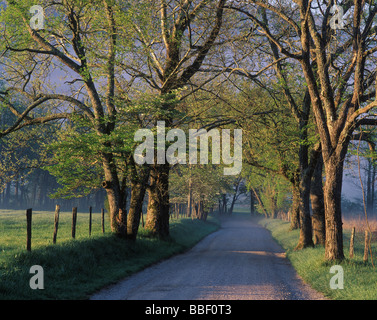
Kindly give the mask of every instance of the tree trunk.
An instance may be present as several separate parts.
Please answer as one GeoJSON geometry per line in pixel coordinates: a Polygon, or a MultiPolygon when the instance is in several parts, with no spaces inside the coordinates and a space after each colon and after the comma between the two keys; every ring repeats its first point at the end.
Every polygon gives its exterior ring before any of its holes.
{"type": "Polygon", "coordinates": [[[323,191],[322,172],[323,165],[322,156],[318,160],[315,170],[313,174],[311,186],[310,196],[313,215],[312,213],[313,236],[315,245],[325,245],[326,234],[325,229],[325,222],[324,199],[323,191]]]}
{"type": "Polygon", "coordinates": [[[254,194],[252,190],[250,190],[250,214],[253,216],[255,213],[255,198],[254,194]]]}
{"type": "Polygon", "coordinates": [[[222,211],[225,215],[226,214],[228,213],[227,206],[227,199],[226,194],[222,194],[222,201],[223,207],[222,211]]]}
{"type": "Polygon", "coordinates": [[[169,236],[169,181],[170,163],[164,164],[156,164],[152,167],[151,172],[151,182],[150,187],[148,191],[149,197],[146,224],[145,228],[153,235],[159,238],[165,238],[169,236]]]}
{"type": "MultiPolygon", "coordinates": [[[[189,189],[187,203],[187,217],[191,217],[192,213],[192,180],[190,175],[188,185],[189,189]]],[[[219,205],[219,209],[220,211],[220,207],[219,205]]]]}
{"type": "Polygon", "coordinates": [[[314,246],[312,238],[312,225],[311,221],[309,204],[310,192],[310,176],[305,173],[300,182],[300,189],[299,208],[300,230],[300,235],[298,244],[295,249],[297,250],[308,247],[314,246]]]}
{"type": "Polygon", "coordinates": [[[236,201],[237,197],[236,199],[236,195],[235,193],[232,199],[231,205],[228,213],[230,215],[232,215],[234,207],[234,205],[236,201]]]}
{"type": "MultiPolygon", "coordinates": [[[[198,205],[198,218],[199,220],[203,220],[204,211],[203,204],[203,200],[199,200],[198,205]]],[[[202,197],[200,194],[200,198],[202,197]]]]}
{"type": "Polygon", "coordinates": [[[326,230],[325,257],[328,260],[344,260],[343,245],[342,220],[341,215],[341,194],[343,170],[343,159],[336,154],[333,154],[328,160],[327,162],[324,162],[325,168],[326,179],[324,187],[324,196],[325,216],[326,222],[325,226],[326,230]]]}
{"type": "MultiPolygon", "coordinates": [[[[309,164],[308,139],[308,130],[307,128],[309,113],[305,111],[305,117],[301,118],[299,123],[300,131],[299,163],[299,202],[300,234],[299,242],[295,249],[300,249],[314,245],[312,237],[312,224],[310,214],[310,201],[311,173],[309,164]]],[[[305,104],[304,109],[308,109],[308,105],[305,104]]]]}
{"type": "Polygon", "coordinates": [[[116,170],[115,166],[113,163],[113,158],[111,154],[107,154],[103,153],[102,157],[105,179],[103,186],[106,190],[109,207],[111,230],[118,236],[124,238],[127,236],[127,222],[126,201],[126,197],[125,192],[122,192],[120,184],[116,170]]]}
{"type": "Polygon", "coordinates": [[[139,174],[138,174],[135,163],[133,161],[133,157],[131,157],[130,169],[131,189],[130,205],[128,213],[127,222],[127,238],[132,240],[136,240],[137,235],[140,223],[140,219],[142,214],[142,208],[146,191],[148,185],[149,175],[149,168],[142,167],[139,174]]]}
{"type": "Polygon", "coordinates": [[[128,212],[127,223],[127,238],[132,240],[136,240],[142,212],[142,207],[147,186],[146,183],[137,183],[133,182],[135,183],[131,183],[131,192],[130,207],[128,212]]]}
{"type": "Polygon", "coordinates": [[[290,230],[294,230],[299,228],[300,227],[299,216],[300,209],[299,208],[299,200],[300,196],[299,189],[296,185],[293,185],[292,188],[292,200],[291,215],[291,219],[290,230]]]}
{"type": "Polygon", "coordinates": [[[19,197],[19,180],[18,175],[15,180],[15,205],[14,205],[16,209],[20,208],[19,197]]]}
{"type": "Polygon", "coordinates": [[[274,192],[271,197],[271,205],[272,203],[271,208],[271,217],[272,219],[276,219],[277,217],[277,194],[274,192]]]}
{"type": "Polygon", "coordinates": [[[10,207],[10,197],[11,191],[10,193],[11,189],[11,182],[8,182],[6,185],[6,190],[5,194],[4,207],[5,209],[9,209],[10,207]]]}

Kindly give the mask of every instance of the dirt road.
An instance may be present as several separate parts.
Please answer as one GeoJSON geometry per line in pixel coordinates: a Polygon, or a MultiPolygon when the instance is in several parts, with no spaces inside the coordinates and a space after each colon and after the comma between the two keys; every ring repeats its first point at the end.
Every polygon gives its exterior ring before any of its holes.
{"type": "Polygon", "coordinates": [[[189,251],[162,262],[144,270],[108,288],[104,289],[91,297],[91,299],[112,300],[125,299],[150,300],[163,300],[230,299],[234,300],[241,299],[255,300],[276,299],[287,299],[291,300],[308,299],[323,299],[323,296],[304,284],[286,258],[283,250],[272,238],[268,231],[245,216],[223,220],[221,229],[205,238],[189,251]]]}

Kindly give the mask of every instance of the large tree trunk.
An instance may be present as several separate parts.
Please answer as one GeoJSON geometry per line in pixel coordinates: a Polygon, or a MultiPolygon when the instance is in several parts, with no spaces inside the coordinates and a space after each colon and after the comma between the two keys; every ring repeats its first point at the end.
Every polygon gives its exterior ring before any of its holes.
{"type": "MultiPolygon", "coordinates": [[[[310,214],[310,198],[311,176],[312,176],[309,164],[308,139],[308,133],[307,126],[308,122],[309,112],[305,112],[305,117],[301,118],[299,123],[300,131],[300,136],[299,159],[299,167],[300,171],[299,176],[300,177],[299,184],[299,192],[300,196],[299,200],[300,216],[300,236],[298,244],[295,249],[300,249],[314,245],[312,237],[312,224],[310,214]]],[[[304,106],[304,110],[308,109],[308,102],[304,106]]],[[[306,98],[309,99],[309,94],[306,94],[306,98]]]]}
{"type": "Polygon", "coordinates": [[[127,220],[126,203],[125,192],[122,192],[116,169],[113,163],[113,158],[111,154],[102,153],[102,157],[105,180],[103,183],[103,187],[105,188],[109,205],[111,230],[118,236],[126,238],[127,234],[127,220]]]}
{"type": "Polygon", "coordinates": [[[144,173],[144,177],[139,181],[131,181],[131,193],[130,206],[127,219],[127,237],[132,240],[136,240],[137,235],[140,223],[140,219],[142,214],[142,209],[144,198],[146,192],[148,179],[149,177],[149,171],[148,173],[144,173]]]}
{"type": "Polygon", "coordinates": [[[310,192],[310,176],[306,174],[302,178],[300,182],[300,190],[299,207],[300,229],[300,235],[298,245],[296,246],[296,250],[312,246],[314,246],[312,238],[312,226],[311,221],[309,204],[310,192]]]}
{"type": "Polygon", "coordinates": [[[328,160],[327,162],[324,162],[325,168],[326,179],[324,187],[324,196],[325,216],[326,222],[325,226],[326,230],[325,257],[328,260],[340,260],[344,259],[343,246],[342,220],[341,215],[341,194],[343,170],[343,159],[335,153],[328,160]]]}
{"type": "Polygon", "coordinates": [[[325,245],[326,234],[325,229],[325,222],[324,199],[323,190],[322,171],[323,165],[322,156],[318,160],[315,170],[313,174],[311,186],[310,196],[313,215],[312,213],[313,236],[315,245],[325,245]]]}
{"type": "Polygon", "coordinates": [[[148,204],[146,224],[145,228],[153,235],[160,238],[165,238],[169,236],[169,178],[170,164],[166,163],[167,164],[156,164],[151,168],[150,186],[148,190],[149,198],[148,204]]]}

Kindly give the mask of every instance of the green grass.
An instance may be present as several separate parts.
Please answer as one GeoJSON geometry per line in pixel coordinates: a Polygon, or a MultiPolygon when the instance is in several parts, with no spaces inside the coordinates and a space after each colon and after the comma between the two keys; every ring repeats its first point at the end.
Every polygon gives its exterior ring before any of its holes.
{"type": "MultiPolygon", "coordinates": [[[[115,237],[109,232],[102,234],[100,219],[100,214],[93,214],[92,237],[88,237],[88,213],[78,213],[76,240],[71,239],[71,213],[60,213],[58,236],[56,246],[52,242],[54,213],[33,212],[32,249],[31,253],[26,251],[26,220],[25,211],[12,211],[0,210],[0,299],[84,299],[97,290],[163,259],[184,251],[191,247],[208,234],[219,228],[219,223],[215,218],[209,217],[208,222],[188,219],[175,220],[170,224],[171,238],[168,242],[147,237],[146,232],[141,228],[136,242],[132,242],[115,237]],[[32,265],[39,265],[43,267],[44,273],[44,290],[31,290],[29,283],[32,276],[29,272],[32,265]]],[[[105,228],[109,230],[108,221],[105,228]]]]}
{"type": "MultiPolygon", "coordinates": [[[[355,240],[355,257],[351,260],[348,255],[350,238],[350,232],[346,230],[344,233],[344,250],[346,259],[340,263],[344,271],[344,289],[337,289],[335,290],[330,288],[330,280],[335,274],[330,273],[331,266],[338,263],[329,263],[324,260],[324,247],[309,248],[298,251],[294,250],[299,238],[299,230],[289,231],[289,223],[281,220],[262,219],[258,222],[271,231],[272,235],[277,241],[286,251],[287,257],[304,281],[309,284],[315,289],[325,294],[325,296],[331,299],[342,300],[373,300],[377,299],[377,269],[373,267],[370,261],[366,263],[363,262],[364,242],[362,235],[357,236],[355,240]]],[[[377,253],[377,245],[375,242],[372,246],[372,252],[377,253]]],[[[377,261],[374,261],[375,265],[377,261]]]]}

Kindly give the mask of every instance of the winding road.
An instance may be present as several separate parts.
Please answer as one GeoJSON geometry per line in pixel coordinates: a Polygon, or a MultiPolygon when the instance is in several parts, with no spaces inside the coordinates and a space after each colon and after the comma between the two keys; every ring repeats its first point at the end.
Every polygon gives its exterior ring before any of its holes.
{"type": "Polygon", "coordinates": [[[307,299],[311,300],[324,299],[323,295],[312,289],[301,280],[294,269],[286,258],[284,251],[272,238],[269,231],[256,223],[250,216],[238,216],[223,220],[219,230],[203,239],[197,245],[187,252],[173,257],[150,267],[129,277],[110,287],[104,289],[93,295],[90,299],[97,300],[199,300],[205,299],[216,300],[281,300],[285,299],[292,300],[307,299]]]}

